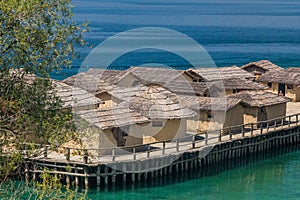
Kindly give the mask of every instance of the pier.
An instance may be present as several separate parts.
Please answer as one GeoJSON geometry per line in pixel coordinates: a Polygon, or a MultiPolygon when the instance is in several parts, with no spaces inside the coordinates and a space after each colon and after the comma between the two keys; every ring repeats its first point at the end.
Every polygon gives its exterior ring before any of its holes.
{"type": "Polygon", "coordinates": [[[37,152],[38,156],[31,156],[35,153],[28,150],[29,147],[24,146],[24,155],[27,156],[25,164],[25,174],[27,180],[37,180],[40,174],[46,172],[62,177],[65,183],[72,183],[76,186],[88,188],[89,187],[95,187],[99,188],[108,186],[125,185],[129,183],[138,183],[156,179],[159,177],[171,177],[175,174],[182,173],[187,171],[192,172],[213,164],[221,164],[229,160],[236,159],[240,159],[246,161],[249,156],[262,156],[270,151],[298,144],[300,143],[300,113],[253,124],[246,124],[215,131],[201,133],[172,141],[165,141],[143,145],[128,147],[122,149],[116,148],[94,149],[81,149],[77,148],[41,146],[33,151],[37,152]],[[240,131],[231,132],[231,130],[237,130],[237,127],[240,131]],[[223,136],[223,132],[228,133],[223,136]]]}

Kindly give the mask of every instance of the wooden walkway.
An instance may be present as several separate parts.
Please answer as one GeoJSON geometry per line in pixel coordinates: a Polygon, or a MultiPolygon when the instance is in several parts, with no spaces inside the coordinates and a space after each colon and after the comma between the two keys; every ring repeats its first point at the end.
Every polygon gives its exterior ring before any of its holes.
{"type": "Polygon", "coordinates": [[[150,180],[159,177],[169,177],[182,171],[192,171],[196,169],[202,169],[203,166],[208,166],[212,163],[224,162],[231,159],[239,157],[246,161],[249,155],[256,154],[260,155],[262,151],[267,152],[271,149],[280,148],[285,145],[300,144],[300,113],[288,116],[274,119],[262,122],[231,127],[225,129],[201,133],[170,141],[165,141],[131,147],[121,148],[85,149],[63,147],[39,146],[30,151],[30,146],[24,145],[23,153],[26,157],[25,168],[25,175],[27,180],[33,179],[34,180],[38,179],[39,174],[44,173],[46,168],[49,173],[62,176],[67,184],[73,182],[77,186],[85,186],[86,188],[93,184],[99,187],[105,185],[115,185],[118,181],[124,184],[150,180]]]}
{"type": "Polygon", "coordinates": [[[176,139],[169,141],[165,141],[123,148],[108,148],[90,149],[72,148],[66,147],[52,148],[49,146],[43,146],[37,151],[42,152],[42,156],[30,157],[36,159],[42,159],[53,160],[53,162],[74,162],[88,164],[106,163],[106,164],[118,162],[130,161],[147,159],[155,157],[159,157],[163,155],[178,154],[194,149],[198,149],[212,147],[220,143],[253,136],[265,134],[269,133],[271,131],[286,129],[292,127],[299,126],[300,113],[288,116],[274,119],[257,123],[240,125],[241,126],[234,126],[219,130],[190,135],[184,138],[176,139]],[[71,152],[79,152],[79,154],[73,154],[72,156],[71,152]],[[232,131],[230,130],[240,130],[238,131],[232,131]],[[224,132],[229,133],[224,135],[224,132]],[[59,152],[65,152],[63,153],[57,153],[59,152]]]}

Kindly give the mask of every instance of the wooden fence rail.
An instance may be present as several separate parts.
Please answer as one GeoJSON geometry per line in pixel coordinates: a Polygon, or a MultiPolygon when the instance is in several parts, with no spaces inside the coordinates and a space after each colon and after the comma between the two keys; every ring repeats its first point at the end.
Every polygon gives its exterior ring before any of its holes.
{"type": "Polygon", "coordinates": [[[149,158],[152,156],[158,156],[190,150],[191,149],[204,147],[208,145],[214,145],[221,142],[228,141],[232,141],[233,139],[268,133],[270,131],[289,128],[293,125],[298,126],[300,113],[293,115],[277,118],[270,120],[253,123],[227,127],[220,130],[202,132],[182,138],[178,138],[173,140],[163,141],[146,144],[127,147],[97,148],[83,148],[61,147],[55,147],[47,145],[33,144],[24,144],[23,152],[26,157],[37,154],[42,155],[43,158],[48,158],[49,152],[53,151],[57,151],[57,149],[62,149],[64,153],[66,162],[72,162],[71,155],[71,151],[78,151],[82,157],[82,162],[86,164],[89,163],[94,163],[101,162],[105,157],[107,162],[108,158],[112,162],[118,161],[120,159],[126,154],[126,160],[136,160],[141,157],[144,158],[149,158]],[[122,153],[118,153],[121,149],[122,153]],[[94,152],[98,152],[95,156],[94,152]],[[150,148],[155,147],[157,148],[150,148]]]}

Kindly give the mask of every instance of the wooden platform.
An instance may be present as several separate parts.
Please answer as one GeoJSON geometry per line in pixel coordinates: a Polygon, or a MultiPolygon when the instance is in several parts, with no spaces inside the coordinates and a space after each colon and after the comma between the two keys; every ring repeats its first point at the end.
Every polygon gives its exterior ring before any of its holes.
{"type": "Polygon", "coordinates": [[[25,165],[26,170],[25,172],[27,180],[36,180],[40,174],[46,170],[50,173],[60,176],[64,179],[66,183],[73,183],[77,186],[90,187],[115,187],[116,185],[147,181],[155,179],[159,177],[171,177],[179,173],[192,170],[193,171],[202,170],[206,167],[212,164],[223,163],[236,158],[247,160],[249,156],[265,154],[272,149],[278,149],[288,146],[296,145],[300,143],[300,125],[299,118],[300,114],[296,114],[287,117],[275,119],[255,124],[247,124],[238,126],[240,131],[236,132],[230,132],[238,127],[229,127],[229,135],[223,135],[223,130],[201,133],[172,141],[166,141],[144,145],[129,147],[122,149],[117,148],[103,149],[78,149],[64,148],[54,149],[47,146],[42,146],[38,149],[43,155],[34,157],[28,156],[25,165]],[[76,151],[79,155],[71,155],[76,151]]]}

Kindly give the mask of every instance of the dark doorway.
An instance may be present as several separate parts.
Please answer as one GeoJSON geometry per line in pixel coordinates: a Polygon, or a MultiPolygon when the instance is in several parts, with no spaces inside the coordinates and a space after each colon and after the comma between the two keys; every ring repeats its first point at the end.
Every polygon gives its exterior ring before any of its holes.
{"type": "Polygon", "coordinates": [[[266,121],[267,119],[267,114],[266,107],[264,106],[259,108],[258,109],[258,121],[266,121]]]}
{"type": "Polygon", "coordinates": [[[119,147],[125,146],[126,140],[126,136],[128,136],[128,128],[130,127],[123,127],[121,128],[113,128],[112,131],[114,137],[116,140],[118,148],[119,147]]]}
{"type": "Polygon", "coordinates": [[[285,84],[281,83],[280,83],[278,85],[278,94],[282,95],[285,96],[285,87],[286,89],[285,84]],[[281,92],[280,93],[280,91],[281,91],[281,92]],[[282,93],[283,94],[281,94],[281,93],[282,93]]]}

